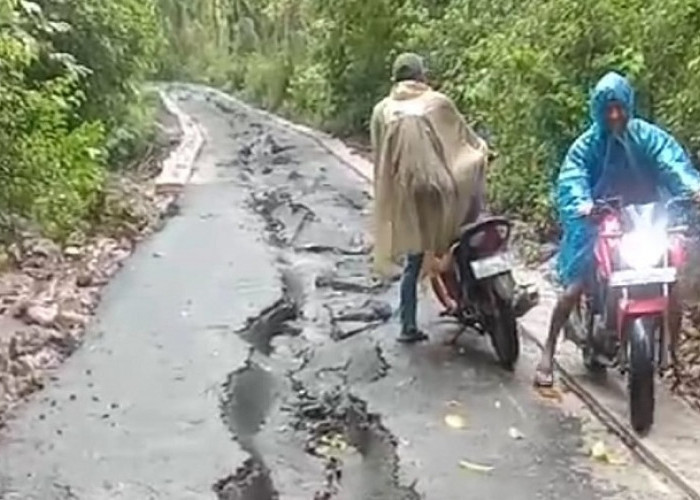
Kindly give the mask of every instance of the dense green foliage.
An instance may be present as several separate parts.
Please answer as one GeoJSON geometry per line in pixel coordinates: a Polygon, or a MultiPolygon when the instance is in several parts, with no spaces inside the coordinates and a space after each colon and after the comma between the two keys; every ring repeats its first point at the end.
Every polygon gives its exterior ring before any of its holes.
{"type": "Polygon", "coordinates": [[[387,91],[390,61],[397,52],[411,48],[428,56],[437,84],[454,99],[472,122],[488,132],[502,159],[492,173],[491,196],[496,208],[512,212],[545,226],[551,214],[549,195],[552,177],[569,143],[586,124],[588,88],[608,69],[622,70],[632,78],[640,91],[640,112],[674,131],[694,153],[700,145],[700,0],[588,0],[499,0],[270,0],[199,0],[185,3],[174,0],[160,0],[169,23],[171,42],[185,62],[168,60],[170,74],[214,82],[241,91],[263,105],[339,132],[364,132],[372,105],[387,91]]]}
{"type": "Polygon", "coordinates": [[[64,237],[81,226],[95,209],[104,185],[105,169],[133,150],[144,129],[143,108],[139,106],[141,85],[156,60],[162,38],[158,16],[153,3],[145,0],[40,0],[36,1],[0,0],[0,173],[0,210],[4,230],[8,229],[9,221],[19,219],[36,225],[46,234],[53,237],[64,237]]]}

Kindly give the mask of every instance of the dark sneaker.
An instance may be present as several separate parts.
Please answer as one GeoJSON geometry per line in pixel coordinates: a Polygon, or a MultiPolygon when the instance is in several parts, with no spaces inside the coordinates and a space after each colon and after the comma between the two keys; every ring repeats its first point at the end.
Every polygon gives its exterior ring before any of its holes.
{"type": "Polygon", "coordinates": [[[423,341],[428,340],[429,337],[423,332],[416,328],[414,329],[406,330],[402,331],[398,338],[398,341],[404,343],[415,343],[423,341]]]}

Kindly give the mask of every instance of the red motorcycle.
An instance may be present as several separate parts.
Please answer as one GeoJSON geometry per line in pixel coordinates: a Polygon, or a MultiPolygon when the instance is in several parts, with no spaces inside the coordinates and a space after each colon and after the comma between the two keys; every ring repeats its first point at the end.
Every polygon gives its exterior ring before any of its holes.
{"type": "Polygon", "coordinates": [[[631,425],[637,433],[646,433],[652,427],[654,416],[654,371],[664,372],[675,358],[675,339],[671,339],[669,327],[669,303],[670,293],[677,280],[678,270],[686,260],[686,236],[688,227],[680,223],[678,215],[684,214],[690,200],[678,198],[666,203],[655,203],[623,206],[619,197],[596,202],[591,216],[599,228],[594,250],[595,270],[580,304],[571,316],[565,330],[566,336],[581,348],[585,366],[591,371],[600,372],[614,366],[627,375],[631,425]]]}

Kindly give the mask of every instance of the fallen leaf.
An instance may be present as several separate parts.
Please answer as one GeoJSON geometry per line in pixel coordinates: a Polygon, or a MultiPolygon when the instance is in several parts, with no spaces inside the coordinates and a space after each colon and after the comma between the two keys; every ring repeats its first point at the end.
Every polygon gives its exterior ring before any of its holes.
{"type": "Polygon", "coordinates": [[[337,455],[337,451],[332,448],[332,447],[324,445],[319,445],[314,450],[317,455],[322,457],[329,458],[333,456],[337,455]]]}
{"type": "Polygon", "coordinates": [[[508,432],[509,436],[513,439],[516,440],[521,440],[525,438],[524,434],[521,431],[514,427],[511,427],[508,432]]]}
{"type": "Polygon", "coordinates": [[[476,472],[484,473],[491,472],[495,467],[475,463],[464,460],[459,462],[460,468],[476,472]]]}
{"type": "Polygon", "coordinates": [[[539,395],[543,398],[549,400],[558,402],[562,402],[563,398],[562,393],[555,388],[539,387],[535,389],[539,395]]]}
{"type": "Polygon", "coordinates": [[[607,449],[604,442],[598,441],[591,447],[591,457],[599,461],[607,461],[607,449]]]}
{"type": "Polygon", "coordinates": [[[444,420],[447,426],[454,429],[463,429],[466,425],[464,420],[460,415],[453,414],[446,415],[444,420]]]}
{"type": "Polygon", "coordinates": [[[597,441],[591,448],[591,457],[595,460],[599,462],[611,465],[623,465],[625,464],[624,460],[616,457],[607,447],[603,441],[597,441]]]}
{"type": "Polygon", "coordinates": [[[334,434],[332,435],[325,435],[321,437],[320,442],[324,445],[332,449],[342,452],[346,450],[348,445],[342,435],[338,434],[334,434]]]}

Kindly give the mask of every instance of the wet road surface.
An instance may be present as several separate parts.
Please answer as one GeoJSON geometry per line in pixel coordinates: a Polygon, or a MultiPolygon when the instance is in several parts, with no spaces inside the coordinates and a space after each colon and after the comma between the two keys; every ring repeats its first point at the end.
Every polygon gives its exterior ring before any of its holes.
{"type": "Polygon", "coordinates": [[[182,108],[202,123],[208,137],[196,174],[183,199],[181,213],[160,234],[144,244],[109,288],[83,348],[65,364],[48,387],[22,408],[0,435],[0,499],[207,499],[243,500],[308,499],[386,500],[490,498],[515,499],[675,499],[683,497],[641,465],[568,393],[544,399],[530,385],[537,350],[526,342],[515,374],[498,369],[486,341],[464,334],[457,349],[440,342],[458,327],[437,321],[435,307],[428,295],[422,301],[420,317],[433,339],[427,344],[407,348],[396,343],[396,284],[371,280],[364,236],[370,199],[362,181],[311,140],[284,129],[204,89],[181,87],[170,92],[182,108]],[[590,458],[590,447],[601,440],[614,456],[614,464],[599,464],[590,458]],[[446,424],[447,415],[465,424],[459,430],[446,424]]]}

